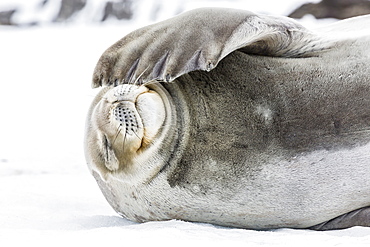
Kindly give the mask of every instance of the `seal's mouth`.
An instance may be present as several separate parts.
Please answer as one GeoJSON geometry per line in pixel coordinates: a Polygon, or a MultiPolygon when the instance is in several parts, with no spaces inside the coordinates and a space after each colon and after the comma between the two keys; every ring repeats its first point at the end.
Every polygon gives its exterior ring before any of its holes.
{"type": "Polygon", "coordinates": [[[105,93],[95,113],[98,119],[106,119],[98,124],[101,135],[100,140],[103,153],[104,161],[106,168],[111,171],[116,171],[123,167],[127,167],[128,164],[133,162],[136,156],[142,152],[154,142],[163,125],[166,116],[164,104],[159,94],[145,86],[128,85],[126,84],[112,88],[105,93]]]}

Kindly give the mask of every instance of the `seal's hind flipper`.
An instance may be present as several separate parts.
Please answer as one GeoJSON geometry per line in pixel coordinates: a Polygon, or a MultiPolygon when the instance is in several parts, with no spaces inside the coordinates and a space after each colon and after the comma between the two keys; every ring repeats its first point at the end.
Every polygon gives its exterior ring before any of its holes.
{"type": "Polygon", "coordinates": [[[335,230],[348,228],[356,226],[359,226],[370,227],[370,207],[363,207],[365,208],[358,209],[342,215],[330,220],[314,226],[309,229],[316,230],[335,230]]]}

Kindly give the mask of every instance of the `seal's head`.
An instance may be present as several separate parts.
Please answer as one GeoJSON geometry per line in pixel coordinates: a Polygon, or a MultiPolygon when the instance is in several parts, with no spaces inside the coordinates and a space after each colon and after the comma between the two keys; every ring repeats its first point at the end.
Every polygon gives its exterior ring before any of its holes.
{"type": "Polygon", "coordinates": [[[108,174],[132,175],[136,173],[140,174],[142,169],[148,164],[148,160],[161,141],[161,136],[165,135],[167,128],[164,126],[168,125],[170,110],[168,99],[165,94],[164,90],[157,86],[155,90],[144,86],[129,85],[125,84],[114,87],[108,87],[103,89],[96,97],[90,109],[88,116],[88,122],[85,139],[86,157],[91,169],[99,174],[104,179],[108,174]]]}

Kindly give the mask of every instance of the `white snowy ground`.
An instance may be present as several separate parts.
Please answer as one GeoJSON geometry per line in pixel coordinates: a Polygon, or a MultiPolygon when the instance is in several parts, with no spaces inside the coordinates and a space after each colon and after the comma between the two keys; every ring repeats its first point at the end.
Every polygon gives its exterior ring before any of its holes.
{"type": "MultiPolygon", "coordinates": [[[[210,244],[208,246],[313,246],[317,245],[336,246],[370,246],[370,228],[357,227],[341,231],[319,232],[304,230],[283,229],[271,231],[259,231],[225,228],[209,225],[175,221],[138,224],[126,220],[118,216],[110,207],[101,194],[94,180],[86,168],[83,153],[83,137],[85,116],[90,102],[97,91],[90,89],[90,81],[93,68],[101,53],[110,45],[140,24],[91,26],[48,26],[23,29],[0,27],[0,200],[0,246],[60,246],[84,244],[83,246],[119,246],[153,244],[164,246],[181,246],[210,244]]],[[[259,0],[275,13],[271,4],[275,1],[259,0]]]]}

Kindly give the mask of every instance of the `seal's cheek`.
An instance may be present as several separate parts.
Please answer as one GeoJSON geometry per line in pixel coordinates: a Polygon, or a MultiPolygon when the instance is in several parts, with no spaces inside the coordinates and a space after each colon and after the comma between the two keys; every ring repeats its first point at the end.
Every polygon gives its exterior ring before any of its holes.
{"type": "Polygon", "coordinates": [[[139,95],[136,101],[136,108],[141,118],[144,128],[144,136],[142,144],[144,147],[150,144],[154,140],[156,136],[160,131],[163,126],[166,117],[166,113],[164,104],[159,94],[153,91],[150,91],[139,95]]]}

